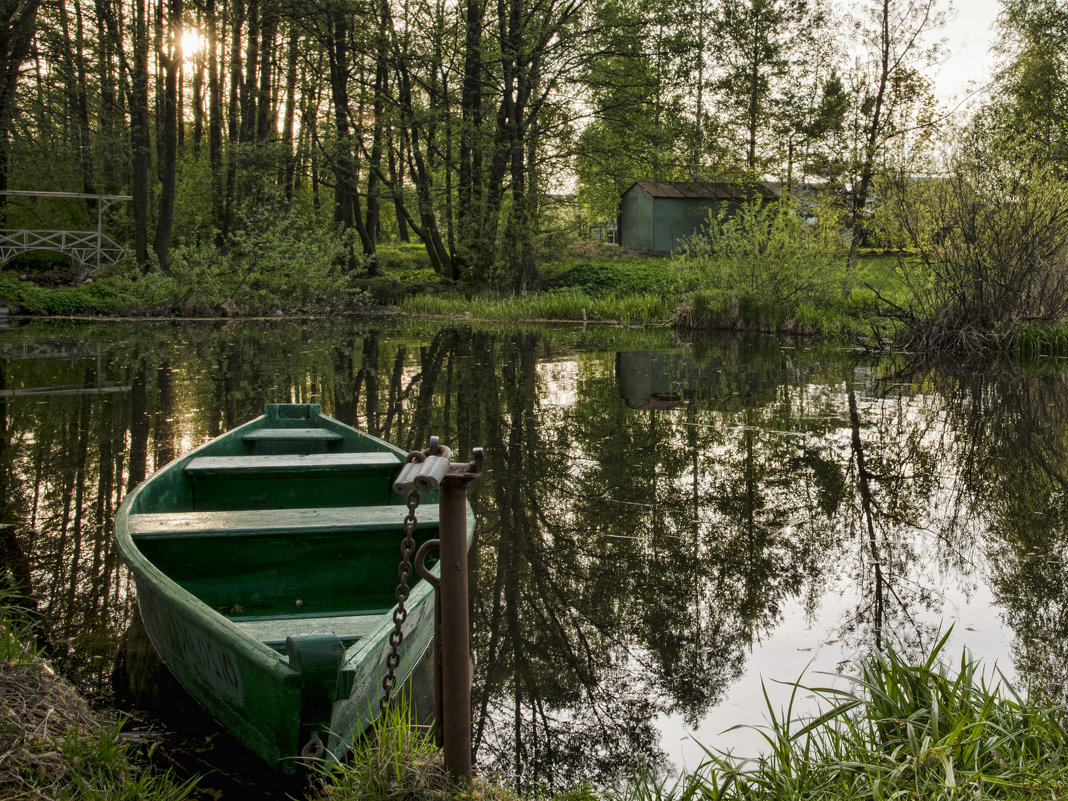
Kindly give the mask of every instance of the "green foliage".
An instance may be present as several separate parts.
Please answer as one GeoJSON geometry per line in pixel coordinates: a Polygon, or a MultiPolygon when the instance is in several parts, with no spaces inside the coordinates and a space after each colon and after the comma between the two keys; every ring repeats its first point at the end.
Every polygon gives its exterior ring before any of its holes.
{"type": "Polygon", "coordinates": [[[432,272],[429,256],[424,245],[418,242],[411,243],[381,243],[377,245],[376,252],[380,266],[386,271],[398,270],[407,271],[429,270],[432,272]]]}
{"type": "Polygon", "coordinates": [[[1068,7],[1056,0],[1005,0],[998,22],[1000,36],[994,50],[1004,58],[997,94],[986,112],[993,127],[1006,134],[1007,142],[1020,135],[1042,152],[1045,158],[1055,163],[1062,177],[1068,173],[1068,124],[1064,111],[1068,103],[1068,7]]]}
{"type": "Polygon", "coordinates": [[[549,290],[576,290],[593,297],[620,294],[659,293],[666,295],[674,294],[682,288],[688,275],[692,273],[686,266],[668,259],[648,258],[625,258],[586,259],[573,257],[543,264],[540,268],[545,288],[549,290]]]}
{"type": "Polygon", "coordinates": [[[1060,357],[1068,355],[1068,324],[1062,323],[1042,323],[1026,322],[1013,332],[1010,343],[1006,343],[1008,349],[1027,359],[1034,359],[1051,356],[1060,357]]]}
{"type": "Polygon", "coordinates": [[[128,309],[122,296],[121,287],[124,281],[113,279],[102,279],[77,286],[52,288],[41,287],[31,282],[20,280],[15,273],[5,272],[0,274],[0,298],[32,314],[64,316],[71,315],[106,315],[124,312],[128,309]]]}
{"type": "Polygon", "coordinates": [[[38,654],[36,647],[26,634],[29,622],[24,612],[12,603],[12,591],[0,589],[0,665],[6,664],[10,667],[32,661],[38,654]]]}
{"type": "Polygon", "coordinates": [[[735,213],[721,212],[710,220],[707,228],[692,238],[689,244],[689,257],[693,259],[706,287],[735,298],[740,305],[781,305],[798,298],[820,299],[827,297],[840,286],[843,273],[844,244],[835,207],[829,203],[822,204],[814,217],[803,218],[791,200],[765,204],[756,201],[745,204],[735,213]]]}
{"type": "Polygon", "coordinates": [[[374,735],[356,743],[350,757],[344,764],[324,767],[325,783],[321,796],[328,801],[520,801],[515,793],[480,777],[469,785],[453,782],[445,770],[442,754],[426,729],[414,726],[409,706],[403,704],[389,708],[376,724],[374,735]]]}
{"type": "Polygon", "coordinates": [[[58,801],[182,801],[192,795],[197,780],[196,776],[183,783],[177,782],[169,772],[158,773],[148,770],[137,764],[132,746],[119,740],[121,726],[103,727],[93,735],[84,736],[75,728],[70,729],[62,740],[54,744],[66,771],[62,782],[47,787],[47,797],[58,801]]]}
{"type": "Polygon", "coordinates": [[[694,773],[672,784],[641,774],[631,788],[612,796],[616,801],[763,799],[767,801],[814,799],[861,801],[868,799],[952,800],[1057,798],[1068,792],[1068,732],[1065,728],[1063,710],[1026,702],[1003,676],[991,684],[965,651],[955,672],[940,661],[949,633],[945,634],[922,663],[914,666],[893,650],[875,654],[859,666],[859,674],[849,677],[850,689],[807,687],[795,682],[786,709],[778,713],[765,690],[768,724],[758,729],[765,742],[761,755],[746,761],[728,754],[709,752],[707,761],[694,773]],[[793,708],[799,694],[813,692],[830,704],[813,718],[794,717],[793,708]]]}
{"type": "Polygon", "coordinates": [[[896,312],[909,326],[909,349],[958,353],[1003,350],[1014,342],[1017,329],[1034,323],[1057,324],[1068,318],[1068,183],[1040,151],[1019,143],[1008,151],[1000,148],[1001,138],[978,125],[960,140],[943,179],[919,181],[905,175],[885,184],[885,215],[915,258],[902,259],[898,271],[907,299],[896,312]]]}
{"type": "Polygon", "coordinates": [[[231,300],[242,313],[271,314],[278,310],[288,314],[331,313],[350,309],[363,303],[365,296],[353,282],[354,276],[338,266],[352,243],[338,232],[320,224],[315,218],[298,208],[280,206],[273,213],[254,217],[249,214],[224,251],[209,243],[174,249],[172,273],[180,282],[186,294],[182,302],[188,305],[199,301],[211,308],[231,300]]]}
{"type": "Polygon", "coordinates": [[[815,216],[804,220],[790,200],[765,205],[755,201],[744,205],[735,213],[721,212],[709,221],[707,228],[691,240],[688,253],[674,257],[676,265],[688,265],[696,274],[699,287],[688,295],[674,312],[677,324],[693,328],[743,328],[770,331],[784,330],[810,334],[827,327],[814,325],[812,308],[828,309],[835,317],[836,289],[840,285],[844,267],[844,243],[839,231],[837,210],[829,203],[822,204],[815,216]]]}

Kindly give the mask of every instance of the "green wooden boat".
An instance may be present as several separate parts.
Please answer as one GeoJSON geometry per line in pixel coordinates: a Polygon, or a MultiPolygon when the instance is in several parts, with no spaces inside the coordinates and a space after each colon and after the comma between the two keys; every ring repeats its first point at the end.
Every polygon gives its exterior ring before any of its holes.
{"type": "MultiPolygon", "coordinates": [[[[265,415],[227,433],[165,466],[127,496],[116,515],[116,543],[135,578],[142,619],[153,643],[176,678],[212,716],[266,762],[289,772],[308,743],[318,739],[339,758],[377,715],[389,651],[406,499],[391,486],[407,455],[403,450],[321,414],[318,404],[267,405],[265,415]]],[[[432,586],[413,575],[397,675],[399,688],[430,645],[434,626],[432,586]]],[[[417,545],[438,535],[437,492],[425,494],[418,510],[417,545]]],[[[473,515],[467,507],[468,545],[473,531],[473,515]]]]}

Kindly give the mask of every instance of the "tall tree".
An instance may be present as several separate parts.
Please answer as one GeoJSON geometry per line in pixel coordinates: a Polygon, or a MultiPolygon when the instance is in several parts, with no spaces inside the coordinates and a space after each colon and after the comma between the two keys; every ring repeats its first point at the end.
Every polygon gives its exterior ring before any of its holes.
{"type": "MultiPolygon", "coordinates": [[[[36,28],[37,15],[41,4],[40,0],[0,0],[0,190],[8,190],[8,179],[9,139],[16,112],[16,94],[23,65],[27,58],[36,28]]],[[[4,207],[4,196],[0,194],[0,213],[4,207]]]]}
{"type": "Polygon", "coordinates": [[[182,0],[167,0],[165,15],[161,1],[160,24],[165,26],[164,34],[160,39],[162,45],[157,53],[157,60],[164,69],[161,127],[156,136],[160,141],[160,197],[155,246],[155,250],[161,269],[169,272],[171,235],[174,218],[179,120],[179,80],[183,59],[182,36],[182,0]]]}
{"type": "Polygon", "coordinates": [[[855,151],[852,156],[852,174],[849,179],[849,215],[850,243],[843,293],[846,298],[851,294],[861,242],[863,238],[868,201],[877,168],[890,142],[909,130],[900,121],[922,97],[926,88],[921,72],[932,64],[938,50],[937,43],[932,43],[929,37],[943,27],[946,17],[938,0],[865,0],[856,24],[864,54],[859,59],[856,73],[855,100],[857,106],[855,151]]]}
{"type": "Polygon", "coordinates": [[[822,15],[817,6],[808,0],[723,0],[717,9],[713,28],[717,55],[723,67],[717,85],[727,119],[739,130],[744,152],[744,165],[748,173],[755,178],[761,177],[768,163],[762,151],[775,114],[775,98],[781,81],[789,72],[794,56],[802,51],[804,43],[811,39],[822,15]]]}
{"type": "Polygon", "coordinates": [[[1000,36],[996,48],[1003,60],[997,95],[991,111],[995,121],[1009,139],[1023,136],[1030,146],[1041,145],[1047,157],[1062,165],[1062,169],[1068,172],[1068,6],[1056,0],[1006,0],[998,22],[1000,36]]]}

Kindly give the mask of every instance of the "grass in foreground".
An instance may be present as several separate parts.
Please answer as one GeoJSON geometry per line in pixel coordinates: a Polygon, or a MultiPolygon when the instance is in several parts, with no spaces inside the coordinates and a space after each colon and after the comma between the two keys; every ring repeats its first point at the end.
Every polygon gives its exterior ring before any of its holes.
{"type": "Polygon", "coordinates": [[[43,799],[90,801],[180,801],[190,795],[193,783],[178,784],[167,774],[155,774],[135,762],[130,747],[119,739],[120,726],[101,722],[67,681],[53,673],[33,647],[26,619],[0,591],[0,797],[8,801],[43,799]]]}
{"type": "Polygon", "coordinates": [[[453,782],[445,769],[443,756],[427,730],[413,725],[409,708],[402,705],[390,708],[375,725],[375,736],[358,741],[349,759],[342,765],[333,765],[325,771],[323,791],[320,797],[332,801],[472,801],[520,801],[523,797],[508,789],[476,776],[470,785],[453,782]]]}
{"type": "Polygon", "coordinates": [[[892,651],[869,660],[851,680],[852,689],[806,688],[796,684],[787,710],[778,715],[768,701],[769,725],[760,731],[767,744],[764,756],[745,761],[726,754],[711,754],[701,769],[671,785],[642,776],[616,801],[677,801],[731,799],[807,799],[861,801],[867,799],[955,800],[976,799],[1053,799],[1068,796],[1068,740],[1063,709],[1045,707],[1027,702],[1004,679],[989,685],[976,663],[964,655],[955,673],[938,662],[949,634],[945,634],[924,663],[913,667],[892,651]],[[831,703],[827,712],[807,721],[792,718],[792,704],[799,690],[812,690],[831,703]]]}

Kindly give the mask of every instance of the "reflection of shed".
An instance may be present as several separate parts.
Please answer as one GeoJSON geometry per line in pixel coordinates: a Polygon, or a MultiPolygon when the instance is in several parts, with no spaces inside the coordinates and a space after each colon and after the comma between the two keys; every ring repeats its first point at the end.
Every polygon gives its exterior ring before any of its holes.
{"type": "Polygon", "coordinates": [[[714,383],[714,376],[721,371],[722,362],[716,357],[701,365],[694,364],[692,353],[682,350],[661,350],[657,351],[626,351],[616,353],[616,372],[620,395],[631,409],[668,409],[683,405],[701,393],[702,388],[710,388],[714,383]]]}
{"type": "Polygon", "coordinates": [[[635,183],[621,197],[622,246],[629,249],[666,253],[685,247],[685,241],[706,223],[710,212],[718,212],[724,207],[735,208],[750,198],[757,197],[764,201],[774,200],[778,195],[765,184],[744,187],[737,184],[724,182],[708,183],[639,181],[635,183]]]}

